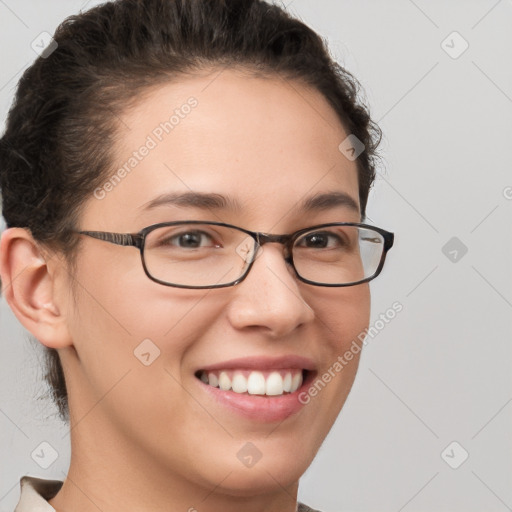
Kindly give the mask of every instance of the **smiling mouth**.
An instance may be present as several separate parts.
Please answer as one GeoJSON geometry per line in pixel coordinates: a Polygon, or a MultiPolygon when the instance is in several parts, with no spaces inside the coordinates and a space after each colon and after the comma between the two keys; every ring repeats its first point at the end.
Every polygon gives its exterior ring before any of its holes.
{"type": "Polygon", "coordinates": [[[262,371],[241,369],[235,370],[199,370],[194,375],[205,384],[223,391],[230,391],[238,394],[268,396],[273,397],[287,395],[296,392],[302,385],[308,376],[308,370],[295,368],[287,368],[262,371]]]}

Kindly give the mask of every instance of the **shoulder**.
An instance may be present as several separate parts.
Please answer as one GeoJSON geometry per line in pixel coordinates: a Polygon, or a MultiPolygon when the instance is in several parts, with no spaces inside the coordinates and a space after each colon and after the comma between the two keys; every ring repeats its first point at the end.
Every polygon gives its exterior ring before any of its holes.
{"type": "Polygon", "coordinates": [[[63,481],[57,480],[51,480],[28,476],[23,476],[20,480],[20,498],[14,512],[51,512],[55,510],[47,501],[55,496],[62,486],[63,481]]]}

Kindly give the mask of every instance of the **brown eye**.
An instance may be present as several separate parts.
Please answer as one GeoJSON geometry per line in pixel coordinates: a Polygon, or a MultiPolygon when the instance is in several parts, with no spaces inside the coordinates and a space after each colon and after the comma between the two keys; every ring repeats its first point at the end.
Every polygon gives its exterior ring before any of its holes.
{"type": "Polygon", "coordinates": [[[160,245],[177,246],[181,248],[198,248],[207,246],[210,247],[216,244],[207,243],[213,239],[207,233],[200,231],[190,231],[171,236],[166,238],[161,241],[160,245]],[[205,242],[206,246],[201,242],[205,242]]]}
{"type": "Polygon", "coordinates": [[[331,249],[339,247],[343,247],[347,245],[347,240],[342,236],[340,234],[329,231],[319,231],[306,234],[302,238],[298,240],[296,246],[301,248],[324,249],[331,249]]]}

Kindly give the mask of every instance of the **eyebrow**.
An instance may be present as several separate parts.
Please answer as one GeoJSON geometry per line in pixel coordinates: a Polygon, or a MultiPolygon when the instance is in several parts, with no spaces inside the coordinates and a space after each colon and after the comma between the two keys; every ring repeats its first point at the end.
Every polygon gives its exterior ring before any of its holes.
{"type": "MultiPolygon", "coordinates": [[[[140,208],[145,211],[153,209],[160,206],[175,205],[173,206],[202,209],[227,210],[236,213],[241,213],[243,208],[240,202],[234,198],[216,193],[187,192],[183,193],[174,192],[163,194],[142,205],[140,208]]],[[[300,213],[309,213],[315,211],[323,211],[339,207],[345,207],[358,213],[360,213],[358,204],[351,196],[343,192],[329,192],[327,193],[319,193],[313,196],[307,198],[297,205],[297,211],[300,213]]]]}

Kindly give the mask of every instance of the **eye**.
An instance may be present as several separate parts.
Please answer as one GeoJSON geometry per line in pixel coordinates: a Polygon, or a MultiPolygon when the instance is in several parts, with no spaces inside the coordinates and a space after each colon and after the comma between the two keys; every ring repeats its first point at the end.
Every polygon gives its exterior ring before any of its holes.
{"type": "Polygon", "coordinates": [[[316,232],[308,233],[298,240],[296,244],[299,247],[326,249],[346,246],[348,242],[341,236],[331,231],[320,231],[316,232]]]}
{"type": "Polygon", "coordinates": [[[204,247],[219,247],[219,244],[215,243],[211,235],[203,231],[197,230],[190,230],[179,233],[173,234],[161,239],[157,245],[166,247],[165,246],[194,249],[204,247]]]}

